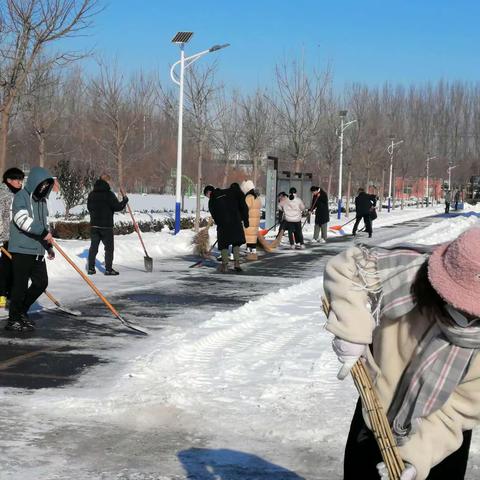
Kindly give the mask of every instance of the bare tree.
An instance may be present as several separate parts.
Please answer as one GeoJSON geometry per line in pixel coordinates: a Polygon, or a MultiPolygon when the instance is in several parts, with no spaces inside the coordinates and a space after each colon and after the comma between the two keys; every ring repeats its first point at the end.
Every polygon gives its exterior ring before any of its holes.
{"type": "Polygon", "coordinates": [[[38,163],[41,167],[45,167],[48,154],[47,147],[47,141],[52,135],[53,126],[62,114],[66,97],[61,90],[61,79],[59,73],[48,66],[47,62],[41,60],[38,64],[34,66],[27,78],[22,104],[25,110],[23,113],[32,130],[38,145],[38,163]]]}
{"type": "Polygon", "coordinates": [[[117,171],[119,186],[124,187],[125,150],[130,136],[137,125],[143,118],[153,99],[154,93],[153,82],[141,73],[133,76],[128,82],[119,71],[117,65],[108,66],[104,62],[100,66],[100,72],[97,78],[93,79],[89,88],[92,105],[91,112],[98,127],[93,133],[94,139],[103,150],[113,157],[117,171]]]}
{"type": "Polygon", "coordinates": [[[265,94],[258,89],[253,96],[246,96],[240,99],[240,111],[242,128],[241,129],[241,136],[243,148],[247,155],[253,167],[253,183],[257,185],[259,173],[259,165],[261,158],[265,155],[267,147],[270,143],[271,137],[272,111],[265,94]]]}
{"type": "Polygon", "coordinates": [[[213,147],[223,162],[223,171],[222,188],[227,187],[231,163],[234,156],[238,155],[241,131],[238,107],[239,103],[237,96],[233,95],[231,98],[227,98],[223,90],[221,94],[216,98],[214,107],[216,120],[212,134],[212,141],[213,147]]]}
{"type": "MultiPolygon", "coordinates": [[[[28,75],[31,71],[34,64],[47,46],[63,38],[70,37],[90,26],[92,19],[96,12],[97,0],[5,0],[5,7],[2,11],[3,16],[2,20],[3,34],[0,39],[0,170],[4,170],[6,162],[8,134],[10,121],[14,104],[25,85],[28,75]]],[[[59,52],[49,58],[49,62],[53,64],[71,61],[79,57],[71,53],[59,52]]]]}
{"type": "Polygon", "coordinates": [[[202,188],[203,178],[202,164],[206,152],[207,142],[211,136],[212,126],[216,120],[212,116],[212,110],[211,106],[215,95],[219,87],[215,83],[215,77],[216,65],[214,63],[200,68],[195,65],[191,65],[185,79],[186,113],[186,117],[187,131],[195,144],[197,152],[197,173],[196,186],[197,192],[195,226],[195,231],[198,232],[200,223],[200,197],[202,188]]]}
{"type": "Polygon", "coordinates": [[[309,156],[313,152],[315,139],[325,106],[325,95],[330,84],[330,77],[328,69],[323,74],[313,73],[311,79],[307,74],[305,64],[294,61],[290,65],[284,64],[276,67],[277,98],[271,101],[275,114],[275,118],[278,123],[283,134],[287,140],[287,146],[290,157],[293,161],[294,171],[302,171],[305,162],[309,156]]]}

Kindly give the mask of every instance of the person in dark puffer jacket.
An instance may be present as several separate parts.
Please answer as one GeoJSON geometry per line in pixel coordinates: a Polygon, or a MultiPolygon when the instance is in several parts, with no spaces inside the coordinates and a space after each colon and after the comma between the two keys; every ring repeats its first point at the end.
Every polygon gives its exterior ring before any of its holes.
{"type": "Polygon", "coordinates": [[[105,275],[118,275],[119,273],[113,269],[114,246],[113,225],[113,220],[114,212],[122,211],[128,202],[128,197],[124,196],[120,202],[112,191],[109,183],[112,178],[108,175],[104,174],[95,182],[93,191],[89,194],[87,202],[87,208],[90,214],[91,236],[91,245],[89,250],[88,263],[88,274],[92,275],[96,273],[95,266],[95,262],[100,242],[103,243],[105,251],[105,275]]]}

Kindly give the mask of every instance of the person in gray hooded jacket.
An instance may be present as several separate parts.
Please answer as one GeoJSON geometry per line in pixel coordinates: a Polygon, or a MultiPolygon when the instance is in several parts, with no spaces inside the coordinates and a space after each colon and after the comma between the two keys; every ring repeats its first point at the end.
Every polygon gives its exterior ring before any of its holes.
{"type": "Polygon", "coordinates": [[[12,207],[12,218],[9,241],[9,250],[12,255],[13,281],[9,310],[9,317],[5,330],[27,331],[35,329],[28,317],[28,311],[31,306],[45,290],[48,284],[48,277],[44,257],[47,250],[49,259],[53,259],[55,255],[51,244],[52,236],[49,231],[48,218],[48,212],[46,200],[51,191],[54,184],[54,179],[47,170],[41,167],[33,167],[30,172],[25,187],[15,195],[12,207]]]}

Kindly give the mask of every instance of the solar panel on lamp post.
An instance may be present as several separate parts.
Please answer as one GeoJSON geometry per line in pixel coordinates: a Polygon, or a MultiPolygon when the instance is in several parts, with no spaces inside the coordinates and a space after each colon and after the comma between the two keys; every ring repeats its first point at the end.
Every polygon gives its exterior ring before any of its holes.
{"type": "MultiPolygon", "coordinates": [[[[194,32],[178,32],[173,38],[171,42],[180,46],[180,60],[173,64],[170,70],[170,75],[172,79],[179,87],[179,103],[178,126],[177,153],[176,184],[175,224],[174,233],[177,234],[180,230],[181,205],[182,152],[183,144],[183,114],[184,92],[184,77],[186,68],[203,56],[209,53],[214,52],[229,46],[229,44],[215,45],[208,49],[185,58],[184,45],[190,41],[194,32]],[[180,64],[180,73],[178,78],[175,76],[174,69],[180,64]]],[[[197,196],[201,193],[197,191],[197,196]]]]}

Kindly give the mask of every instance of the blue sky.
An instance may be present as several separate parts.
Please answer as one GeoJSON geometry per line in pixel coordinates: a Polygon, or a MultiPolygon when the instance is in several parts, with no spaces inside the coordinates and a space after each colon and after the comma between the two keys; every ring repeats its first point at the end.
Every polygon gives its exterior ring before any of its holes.
{"type": "MultiPolygon", "coordinates": [[[[111,0],[96,20],[90,36],[70,40],[68,44],[78,48],[93,47],[106,58],[116,57],[121,67],[127,70],[143,69],[147,71],[158,70],[162,79],[168,80],[169,66],[179,58],[178,48],[169,42],[177,31],[188,30],[196,33],[186,49],[188,55],[220,43],[230,43],[231,47],[210,56],[218,59],[218,77],[227,84],[245,91],[272,84],[274,65],[286,59],[304,57],[309,66],[319,67],[332,64],[335,86],[341,89],[346,83],[361,82],[370,85],[380,85],[386,81],[405,84],[418,84],[439,79],[473,81],[479,80],[480,27],[480,2],[475,0],[382,0],[276,0],[181,0],[111,0]]],[[[87,69],[93,69],[91,62],[87,69]]]]}

